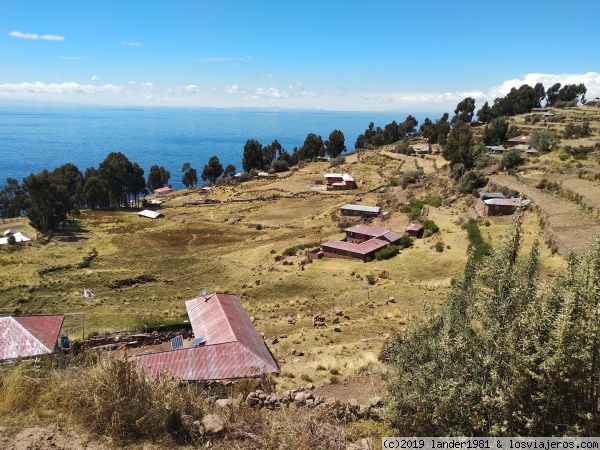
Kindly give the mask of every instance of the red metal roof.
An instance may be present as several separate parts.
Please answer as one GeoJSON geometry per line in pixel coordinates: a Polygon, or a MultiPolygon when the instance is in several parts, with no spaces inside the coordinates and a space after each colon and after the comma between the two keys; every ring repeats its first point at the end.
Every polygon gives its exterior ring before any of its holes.
{"type": "Polygon", "coordinates": [[[332,240],[321,244],[321,247],[327,247],[362,255],[366,255],[373,251],[376,251],[385,247],[390,243],[380,239],[374,238],[361,243],[354,243],[345,241],[337,240],[332,240]]]}
{"type": "Polygon", "coordinates": [[[204,339],[205,344],[199,347],[185,348],[169,351],[145,354],[138,357],[138,365],[152,378],[159,376],[163,371],[168,370],[172,376],[178,376],[185,380],[206,380],[227,379],[254,376],[264,373],[280,372],[278,367],[262,338],[255,329],[250,319],[237,296],[229,294],[218,293],[191,299],[185,303],[195,337],[204,339]]]}
{"type": "Polygon", "coordinates": [[[406,231],[419,231],[423,229],[423,225],[421,224],[416,223],[412,223],[407,227],[406,231]]]}
{"type": "Polygon", "coordinates": [[[64,319],[65,315],[41,315],[38,316],[0,317],[0,360],[17,358],[18,357],[29,357],[53,353],[64,319]]]}

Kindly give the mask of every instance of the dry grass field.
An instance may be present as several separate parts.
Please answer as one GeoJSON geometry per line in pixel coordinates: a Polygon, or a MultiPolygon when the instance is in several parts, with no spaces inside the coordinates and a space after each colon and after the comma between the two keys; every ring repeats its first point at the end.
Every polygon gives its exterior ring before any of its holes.
{"type": "MultiPolygon", "coordinates": [[[[0,248],[0,314],[84,313],[86,334],[144,329],[145,324],[184,322],[187,318],[184,302],[197,295],[199,288],[237,294],[281,367],[275,388],[282,390],[329,380],[334,384],[317,387],[316,394],[363,401],[381,392],[384,367],[377,357],[387,336],[401,330],[425,309],[435,308],[447,297],[453,278],[463,270],[469,240],[463,225],[469,220],[468,211],[476,204],[475,196],[456,194],[445,161],[438,153],[422,158],[393,153],[393,147],[348,154],[345,163],[336,167],[314,162],[276,177],[216,187],[206,195],[198,189],[176,191],[166,197],[160,211],[164,215],[156,221],[138,217],[137,210],[83,211],[75,227],[56,233],[48,243],[37,242],[0,248]],[[401,208],[412,199],[441,198],[441,206],[429,206],[427,218],[439,226],[437,233],[419,240],[390,260],[366,262],[329,258],[306,262],[306,251],[329,239],[342,239],[343,229],[353,222],[339,216],[339,206],[360,201],[364,205],[377,205],[389,214],[372,220],[371,225],[403,232],[410,221],[401,208]],[[327,192],[318,183],[327,172],[349,172],[357,180],[358,190],[327,192]],[[404,172],[423,169],[424,179],[404,190],[396,184],[404,172]],[[315,314],[324,315],[326,327],[313,327],[315,314]],[[308,247],[286,257],[286,250],[299,245],[308,247]],[[84,287],[95,293],[93,300],[81,297],[84,287]]],[[[600,209],[600,184],[578,176],[581,169],[600,174],[600,159],[594,151],[584,161],[560,157],[560,150],[528,160],[515,176],[504,173],[489,176],[490,182],[522,193],[532,199],[535,207],[525,212],[524,250],[528,249],[537,236],[541,236],[542,276],[553,276],[565,269],[564,254],[586,249],[592,237],[600,233],[600,220],[577,202],[533,187],[543,179],[555,181],[600,209]]],[[[562,111],[566,122],[533,125],[521,117],[512,119],[524,133],[544,129],[560,132],[568,121],[591,117],[595,128],[600,121],[600,110],[587,107],[562,111]]],[[[479,225],[482,238],[494,246],[501,240],[511,222],[511,216],[482,218],[479,225]]],[[[25,220],[0,221],[0,230],[24,231],[34,238],[36,233],[25,220]]],[[[600,141],[600,130],[593,128],[594,135],[581,145],[600,141]]]]}

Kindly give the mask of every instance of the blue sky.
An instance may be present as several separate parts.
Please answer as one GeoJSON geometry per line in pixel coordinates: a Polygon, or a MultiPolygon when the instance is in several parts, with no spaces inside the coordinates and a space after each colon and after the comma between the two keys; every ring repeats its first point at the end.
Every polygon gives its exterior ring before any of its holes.
{"type": "Polygon", "coordinates": [[[366,1],[174,0],[64,1],[0,0],[0,100],[4,103],[40,102],[135,106],[311,108],[334,110],[379,111],[383,110],[448,111],[466,96],[475,97],[479,106],[523,84],[586,83],[589,99],[600,95],[600,2],[594,0],[571,2],[553,0],[487,1],[366,1]]]}

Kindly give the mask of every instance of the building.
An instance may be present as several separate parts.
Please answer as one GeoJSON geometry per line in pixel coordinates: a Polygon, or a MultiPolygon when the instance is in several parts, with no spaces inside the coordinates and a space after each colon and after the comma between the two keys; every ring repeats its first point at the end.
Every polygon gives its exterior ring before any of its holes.
{"type": "Polygon", "coordinates": [[[332,173],[325,174],[326,184],[326,190],[348,190],[357,188],[356,182],[352,176],[346,173],[341,174],[332,173]]]}
{"type": "Polygon", "coordinates": [[[162,187],[164,188],[159,188],[154,190],[153,193],[158,196],[162,196],[167,194],[173,192],[173,189],[170,187],[162,187]]]}
{"type": "Polygon", "coordinates": [[[530,136],[522,135],[521,136],[517,136],[512,138],[507,141],[516,145],[521,144],[527,144],[530,140],[531,139],[530,136]]]}
{"type": "Polygon", "coordinates": [[[357,259],[365,261],[368,259],[374,259],[376,253],[390,245],[397,244],[402,237],[402,234],[386,229],[382,229],[361,225],[356,225],[345,230],[346,236],[343,240],[331,240],[321,244],[321,250],[324,256],[333,257],[357,259]]]}
{"type": "Polygon", "coordinates": [[[351,204],[346,204],[340,207],[340,211],[343,216],[359,216],[365,218],[370,218],[378,216],[381,208],[374,206],[370,206],[351,204]]]}
{"type": "Polygon", "coordinates": [[[414,237],[421,238],[423,237],[424,229],[423,225],[418,223],[411,223],[406,229],[406,234],[414,237]]]}
{"type": "Polygon", "coordinates": [[[147,210],[143,210],[138,213],[139,216],[142,217],[148,218],[155,219],[162,215],[162,214],[156,211],[149,210],[145,209],[147,210]]]}
{"type": "MultiPolygon", "coordinates": [[[[31,241],[31,239],[26,233],[22,232],[18,232],[14,233],[12,231],[9,233],[4,233],[5,237],[1,237],[0,240],[0,245],[3,245],[8,244],[10,236],[14,237],[15,241],[15,243],[26,242],[31,241]]],[[[6,230],[9,231],[11,230],[6,230]]]]}
{"type": "Polygon", "coordinates": [[[504,146],[500,145],[496,146],[487,146],[491,155],[502,154],[507,150],[504,146]]]}
{"type": "Polygon", "coordinates": [[[484,200],[484,205],[483,216],[510,215],[514,213],[518,209],[519,205],[524,208],[530,204],[531,200],[527,199],[525,200],[521,200],[517,198],[493,198],[484,200]]]}
{"type": "Polygon", "coordinates": [[[192,381],[223,380],[257,376],[267,373],[279,373],[278,365],[244,309],[239,298],[234,294],[216,293],[209,295],[205,295],[186,301],[186,307],[195,340],[174,350],[144,354],[136,357],[137,366],[151,378],[156,378],[166,371],[170,376],[192,381]]]}
{"type": "Polygon", "coordinates": [[[431,153],[430,148],[429,146],[416,146],[418,147],[413,147],[413,150],[415,154],[419,155],[424,154],[422,155],[431,153]]]}
{"type": "Polygon", "coordinates": [[[16,316],[0,317],[0,360],[8,360],[20,357],[24,358],[52,354],[57,347],[59,334],[62,327],[65,315],[39,315],[37,316],[16,316]]]}

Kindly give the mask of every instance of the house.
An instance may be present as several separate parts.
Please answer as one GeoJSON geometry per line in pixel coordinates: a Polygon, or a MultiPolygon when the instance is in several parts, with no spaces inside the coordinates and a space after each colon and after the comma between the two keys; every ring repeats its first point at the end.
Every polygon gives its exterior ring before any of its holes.
{"type": "MultiPolygon", "coordinates": [[[[16,243],[25,242],[31,241],[31,239],[27,234],[23,232],[19,232],[13,233],[11,232],[7,234],[5,231],[4,235],[5,237],[0,238],[0,245],[3,245],[8,244],[10,235],[14,237],[16,243]]],[[[11,230],[6,230],[9,231],[11,230]]]]}
{"type": "Polygon", "coordinates": [[[541,107],[539,108],[532,108],[530,112],[531,112],[531,114],[545,113],[549,111],[549,108],[541,107]]]}
{"type": "Polygon", "coordinates": [[[24,358],[52,354],[57,347],[58,338],[65,316],[63,315],[38,315],[36,316],[16,316],[0,317],[0,360],[7,360],[14,359],[19,357],[24,358]]]}
{"type": "Polygon", "coordinates": [[[487,147],[489,150],[491,155],[498,154],[502,154],[507,150],[504,146],[500,145],[496,146],[487,146],[487,147]]]}
{"type": "Polygon", "coordinates": [[[410,236],[413,236],[419,238],[423,238],[424,228],[422,224],[415,223],[411,223],[406,229],[406,234],[410,236]]]}
{"type": "Polygon", "coordinates": [[[210,295],[201,295],[185,303],[195,339],[190,343],[185,344],[174,350],[143,354],[136,357],[137,367],[153,379],[159,377],[165,370],[170,376],[190,381],[220,380],[259,376],[266,373],[279,373],[279,368],[263,339],[256,330],[250,318],[236,295],[223,293],[215,293],[210,295]]]}
{"type": "Polygon", "coordinates": [[[144,217],[148,218],[155,219],[162,215],[162,214],[156,211],[147,210],[147,209],[139,212],[138,214],[140,217],[144,217]]]}
{"type": "Polygon", "coordinates": [[[317,156],[317,162],[325,162],[329,161],[329,158],[324,156],[317,156]]]}
{"type": "Polygon", "coordinates": [[[418,147],[413,147],[413,150],[415,154],[419,155],[424,154],[428,154],[430,153],[430,149],[429,146],[422,146],[418,147]]]}
{"type": "Polygon", "coordinates": [[[351,204],[346,204],[340,207],[340,211],[343,216],[360,216],[364,218],[371,217],[375,217],[380,213],[380,208],[375,206],[370,206],[351,204]]]}
{"type": "Polygon", "coordinates": [[[321,249],[324,256],[344,258],[359,259],[365,261],[368,259],[374,259],[376,253],[390,245],[397,244],[402,237],[402,234],[386,229],[382,229],[361,225],[356,225],[345,230],[346,236],[343,240],[331,240],[321,244],[321,249]]]}
{"type": "Polygon", "coordinates": [[[482,192],[480,195],[480,199],[484,201],[490,199],[502,199],[506,198],[504,194],[501,192],[482,192]]]}
{"type": "Polygon", "coordinates": [[[521,144],[526,144],[530,141],[531,137],[529,136],[524,135],[520,135],[512,138],[507,141],[516,145],[521,144]]]}
{"type": "Polygon", "coordinates": [[[526,207],[530,204],[530,200],[521,200],[517,198],[493,198],[484,200],[484,204],[483,216],[510,215],[514,213],[519,206],[526,207]]]}
{"type": "Polygon", "coordinates": [[[162,196],[167,194],[173,192],[173,189],[170,187],[162,187],[164,188],[159,188],[154,190],[153,193],[158,196],[162,196]]]}
{"type": "Polygon", "coordinates": [[[325,174],[326,184],[326,190],[348,190],[357,188],[356,183],[353,177],[346,173],[341,174],[332,173],[325,174]]]}

